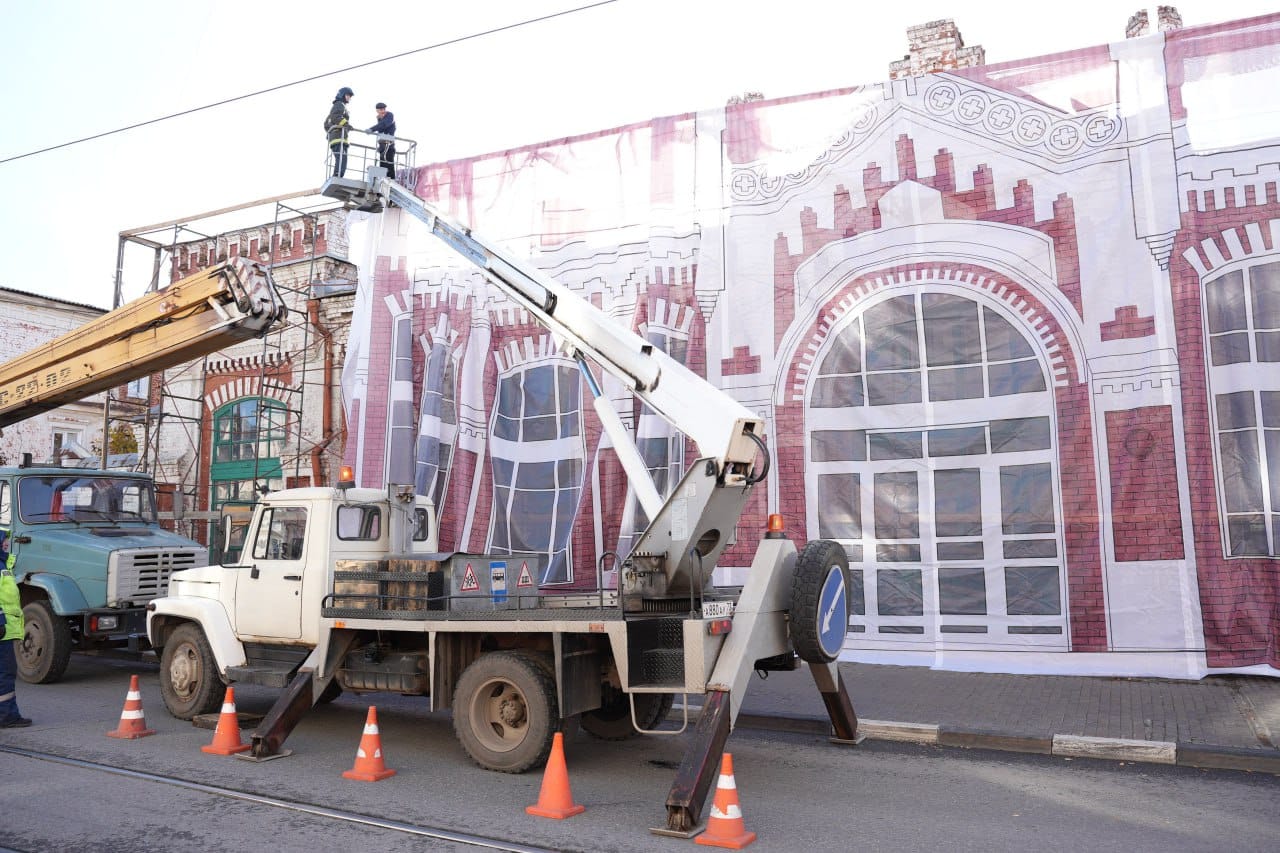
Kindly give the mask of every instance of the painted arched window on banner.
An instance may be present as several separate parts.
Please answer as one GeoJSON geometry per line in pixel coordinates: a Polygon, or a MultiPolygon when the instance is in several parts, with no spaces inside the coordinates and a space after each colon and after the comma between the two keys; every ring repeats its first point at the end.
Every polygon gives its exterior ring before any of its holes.
{"type": "Polygon", "coordinates": [[[1065,575],[1052,390],[1043,356],[1008,309],[973,292],[936,286],[888,294],[846,316],[826,339],[809,387],[806,419],[811,531],[843,544],[851,560],[853,611],[849,644],[859,648],[910,650],[935,648],[1067,650],[1068,646],[1065,575]]]}
{"type": "Polygon", "coordinates": [[[1280,360],[1280,260],[1270,259],[1266,262],[1249,264],[1207,280],[1204,288],[1209,374],[1220,483],[1220,507],[1224,523],[1224,552],[1229,557],[1280,556],[1280,372],[1275,368],[1280,360]]]}
{"type": "Polygon", "coordinates": [[[490,451],[494,489],[493,514],[489,550],[494,553],[537,552],[548,555],[548,563],[539,584],[566,584],[574,580],[570,555],[570,531],[581,497],[585,455],[582,431],[580,375],[576,364],[544,363],[522,365],[499,378],[497,401],[492,421],[490,451]]]}
{"type": "MultiPolygon", "coordinates": [[[[636,444],[659,495],[667,498],[684,472],[684,436],[666,420],[652,411],[649,407],[641,404],[636,434],[636,444]]],[[[651,523],[632,490],[628,490],[628,504],[624,513],[617,552],[624,556],[629,554],[636,540],[651,523]]],[[[647,342],[666,353],[679,363],[685,364],[687,359],[688,340],[686,335],[665,329],[651,329],[646,335],[647,342]]]]}
{"type": "Polygon", "coordinates": [[[455,361],[445,343],[437,342],[431,346],[427,359],[420,402],[416,450],[415,493],[431,497],[437,508],[441,507],[448,478],[458,426],[456,399],[455,361]]]}

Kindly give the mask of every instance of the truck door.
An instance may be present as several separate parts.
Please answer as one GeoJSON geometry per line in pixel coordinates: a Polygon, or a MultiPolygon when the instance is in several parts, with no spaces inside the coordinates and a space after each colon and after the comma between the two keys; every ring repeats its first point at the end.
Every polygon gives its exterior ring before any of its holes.
{"type": "Polygon", "coordinates": [[[301,637],[301,611],[307,547],[307,509],[303,507],[271,506],[263,509],[256,528],[252,533],[252,548],[246,551],[240,567],[243,574],[238,583],[235,603],[237,633],[243,636],[254,636],[266,639],[296,639],[301,637]]]}

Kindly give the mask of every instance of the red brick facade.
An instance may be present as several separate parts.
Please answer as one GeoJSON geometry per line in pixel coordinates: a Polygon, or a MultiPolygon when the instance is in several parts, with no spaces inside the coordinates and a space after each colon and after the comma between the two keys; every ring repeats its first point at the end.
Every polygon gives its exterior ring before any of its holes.
{"type": "Polygon", "coordinates": [[[1106,424],[1111,503],[1111,520],[1116,561],[1166,560],[1183,559],[1184,551],[1172,412],[1168,407],[1142,407],[1134,410],[1106,412],[1106,424]]]}
{"type": "MultiPolygon", "coordinates": [[[[1203,292],[1205,280],[1280,253],[1279,167],[1257,148],[1201,151],[1190,137],[1196,115],[1181,92],[1234,52],[1280,44],[1280,15],[1260,22],[1169,32],[1162,47],[1154,38],[1013,63],[775,101],[741,100],[696,117],[682,116],[420,169],[418,191],[487,234],[490,226],[551,274],[639,334],[678,327],[687,338],[687,365],[764,416],[774,465],[769,482],[755,490],[720,566],[734,572],[748,565],[769,511],[780,512],[797,541],[817,536],[816,479],[808,445],[816,423],[868,418],[882,431],[972,426],[931,420],[930,398],[920,402],[922,424],[892,423],[889,408],[841,413],[829,402],[808,409],[831,338],[890,294],[969,293],[1024,337],[1048,383],[1028,413],[1004,395],[991,419],[1042,418],[1053,432],[1033,464],[1052,459],[1053,539],[1038,539],[1027,558],[990,552],[1010,540],[986,503],[985,562],[1060,571],[1064,601],[1002,610],[1026,578],[986,577],[989,624],[947,636],[944,613],[879,613],[921,619],[849,641],[858,650],[993,651],[1152,652],[1162,673],[1279,662],[1280,589],[1274,557],[1227,557],[1203,292]],[[779,141],[826,102],[831,106],[808,148],[779,141]],[[698,156],[714,147],[717,166],[707,172],[698,156]],[[673,265],[664,246],[674,240],[684,247],[673,265]],[[636,213],[647,192],[650,220],[636,213]],[[629,188],[613,199],[609,181],[629,188]]],[[[474,388],[473,435],[459,437],[443,513],[447,537],[478,551],[487,544],[493,499],[485,432],[501,370],[554,358],[537,327],[499,298],[450,324],[464,339],[454,347],[474,388]],[[488,338],[474,347],[465,341],[481,326],[488,338]]],[[[572,540],[575,586],[593,584],[598,559],[616,547],[627,510],[625,476],[592,417],[583,417],[584,480],[572,540]]],[[[925,557],[908,570],[869,567],[893,581],[913,571],[936,607],[943,572],[970,557],[925,557]]],[[[386,296],[408,290],[400,258],[389,268],[383,258],[376,273],[375,316],[386,296]]],[[[362,458],[380,459],[386,418],[365,406],[362,458]]],[[[374,319],[369,380],[385,375],[386,320],[374,319]]],[[[434,278],[414,310],[424,332],[442,308],[427,302],[434,278]]],[[[613,400],[633,430],[641,421],[641,406],[613,400]]],[[[1098,667],[1127,672],[1136,658],[1120,654],[1098,667]]],[[[433,276],[453,276],[452,267],[430,263],[433,276]]]]}

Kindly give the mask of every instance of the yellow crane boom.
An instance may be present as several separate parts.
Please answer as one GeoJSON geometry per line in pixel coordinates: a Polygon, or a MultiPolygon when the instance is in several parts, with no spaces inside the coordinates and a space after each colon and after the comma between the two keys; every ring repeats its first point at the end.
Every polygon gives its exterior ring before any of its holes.
{"type": "Polygon", "coordinates": [[[116,309],[87,324],[0,365],[0,428],[40,413],[215,351],[236,342],[263,335],[284,318],[287,310],[265,267],[235,256],[229,260],[193,274],[116,309]]]}

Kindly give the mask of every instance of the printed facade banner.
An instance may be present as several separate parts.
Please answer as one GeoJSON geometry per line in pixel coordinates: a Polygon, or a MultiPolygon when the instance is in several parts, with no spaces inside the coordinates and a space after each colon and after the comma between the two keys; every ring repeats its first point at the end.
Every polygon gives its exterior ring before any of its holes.
{"type": "MultiPolygon", "coordinates": [[[[537,266],[767,418],[774,469],[752,498],[716,580],[740,583],[771,511],[783,514],[792,538],[837,540],[851,557],[854,608],[843,659],[963,669],[1198,677],[1221,669],[1280,674],[1280,14],[1022,61],[770,101],[748,102],[416,169],[415,192],[537,266]]],[[[410,217],[395,209],[364,221],[362,280],[345,373],[349,458],[362,485],[411,482],[440,505],[442,547],[480,552],[542,551],[541,587],[591,589],[646,524],[572,362],[542,328],[410,217]]],[[[661,491],[692,461],[692,448],[674,429],[606,382],[661,491]]]]}

